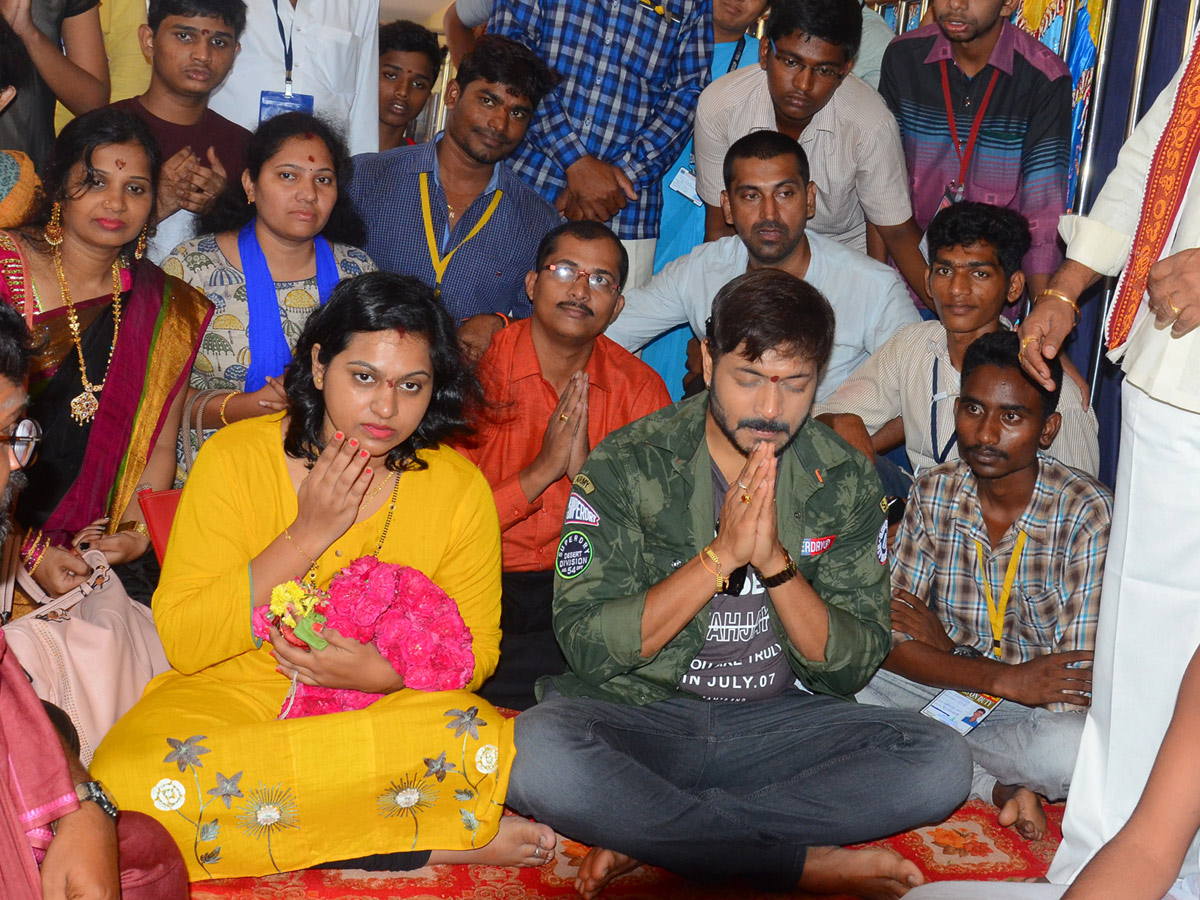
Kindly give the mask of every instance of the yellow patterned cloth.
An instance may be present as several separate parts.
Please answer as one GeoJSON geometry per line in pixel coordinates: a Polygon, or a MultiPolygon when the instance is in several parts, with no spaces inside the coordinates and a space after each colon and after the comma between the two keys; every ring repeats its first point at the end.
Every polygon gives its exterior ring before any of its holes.
{"type": "MultiPolygon", "coordinates": [[[[218,432],[199,456],[174,523],[153,612],[173,671],[152,681],[140,702],[115,726],[95,753],[91,771],[114,792],[120,807],[152,814],[167,827],[183,852],[192,880],[260,875],[383,852],[480,847],[498,830],[514,751],[511,724],[472,692],[494,669],[499,656],[500,536],[491,490],[477,469],[447,447],[420,452],[429,468],[401,474],[396,511],[380,559],[416,567],[454,598],[472,635],[477,668],[467,690],[433,694],[404,689],[361,711],[277,721],[290,682],[276,671],[268,643],[256,649],[250,626],[250,561],[295,519],[298,504],[285,465],[279,415],[238,422],[218,432]]],[[[387,506],[350,528],[319,560],[318,579],[324,585],[343,565],[376,549],[387,506]]]]}

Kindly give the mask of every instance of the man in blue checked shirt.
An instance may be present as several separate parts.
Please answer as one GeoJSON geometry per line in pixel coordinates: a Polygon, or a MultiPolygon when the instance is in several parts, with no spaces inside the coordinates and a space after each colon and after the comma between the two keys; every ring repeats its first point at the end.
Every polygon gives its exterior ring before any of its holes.
{"type": "Polygon", "coordinates": [[[659,183],[691,134],[693,112],[709,74],[713,51],[712,3],[702,0],[498,0],[489,21],[489,33],[504,35],[526,44],[564,76],[561,86],[545,99],[512,163],[513,169],[568,218],[607,222],[625,244],[631,258],[630,287],[644,283],[651,274],[662,205],[659,183]]]}
{"type": "Polygon", "coordinates": [[[1090,701],[1092,656],[1112,508],[1112,492],[1092,478],[1045,455],[1062,421],[1055,410],[1063,378],[1061,363],[1054,359],[1054,391],[1043,388],[1020,369],[1018,334],[1004,330],[983,334],[965,352],[955,419],[961,458],[938,465],[916,480],[897,538],[891,574],[893,648],[874,677],[856,696],[860,703],[921,711],[963,732],[962,721],[951,710],[984,706],[971,693],[1004,699],[965,734],[974,759],[972,795],[995,803],[1000,825],[1013,826],[1026,840],[1042,838],[1047,823],[1038,795],[1060,801],[1068,791],[1090,701]]]}

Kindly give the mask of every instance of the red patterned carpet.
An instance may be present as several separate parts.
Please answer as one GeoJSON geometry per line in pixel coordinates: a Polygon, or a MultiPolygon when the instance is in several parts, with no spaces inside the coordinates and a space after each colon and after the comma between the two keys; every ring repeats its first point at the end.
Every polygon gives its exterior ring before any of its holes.
{"type": "MultiPolygon", "coordinates": [[[[572,884],[576,868],[587,850],[586,846],[563,840],[554,866],[520,870],[491,867],[431,867],[408,873],[369,873],[350,871],[308,871],[267,877],[205,882],[192,886],[191,900],[399,900],[523,900],[527,898],[576,898],[572,884]]],[[[930,881],[957,879],[994,880],[1028,880],[1044,875],[1061,837],[1062,805],[1047,808],[1050,827],[1043,841],[1029,842],[995,823],[995,808],[974,800],[944,823],[919,829],[877,843],[891,847],[917,864],[930,881]]],[[[780,896],[741,886],[699,886],[658,869],[644,867],[613,882],[604,893],[606,900],[771,900],[780,896]]]]}

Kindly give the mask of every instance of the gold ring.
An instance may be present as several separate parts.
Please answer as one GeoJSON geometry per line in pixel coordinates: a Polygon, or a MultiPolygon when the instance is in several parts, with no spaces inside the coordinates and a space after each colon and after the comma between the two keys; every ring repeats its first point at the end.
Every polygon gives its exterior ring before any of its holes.
{"type": "Polygon", "coordinates": [[[560,418],[561,421],[565,422],[569,420],[569,415],[565,414],[560,414],[559,418],[560,418]]]}
{"type": "Polygon", "coordinates": [[[1031,343],[1035,342],[1037,338],[1031,335],[1022,339],[1020,346],[1021,353],[1023,353],[1027,346],[1031,343]]]}
{"type": "Polygon", "coordinates": [[[751,501],[751,495],[748,493],[742,493],[740,497],[741,502],[748,505],[751,501]]]}
{"type": "Polygon", "coordinates": [[[1182,311],[1172,303],[1168,299],[1167,303],[1176,319],[1180,316],[1182,311]]]}

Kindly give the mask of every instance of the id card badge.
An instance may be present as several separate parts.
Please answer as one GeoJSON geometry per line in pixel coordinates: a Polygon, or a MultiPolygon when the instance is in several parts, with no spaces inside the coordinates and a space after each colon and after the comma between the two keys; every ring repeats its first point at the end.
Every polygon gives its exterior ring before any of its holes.
{"type": "Polygon", "coordinates": [[[921,710],[921,714],[950,726],[961,734],[965,735],[974,730],[1002,702],[1001,698],[986,694],[948,690],[943,690],[921,710]]]}
{"type": "Polygon", "coordinates": [[[290,112],[303,112],[311,114],[314,112],[314,95],[295,93],[288,94],[278,91],[261,91],[260,99],[259,124],[280,114],[290,112]]]}
{"type": "Polygon", "coordinates": [[[703,202],[696,191],[696,177],[694,173],[685,167],[681,166],[669,184],[670,188],[680,194],[697,207],[703,207],[703,202]]]}

